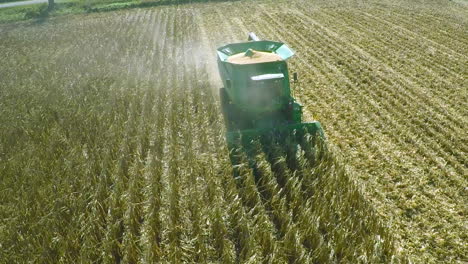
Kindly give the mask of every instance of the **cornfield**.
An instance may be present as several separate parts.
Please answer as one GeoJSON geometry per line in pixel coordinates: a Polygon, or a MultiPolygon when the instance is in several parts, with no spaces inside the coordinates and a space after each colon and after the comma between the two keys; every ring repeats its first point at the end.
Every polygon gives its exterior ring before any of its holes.
{"type": "Polygon", "coordinates": [[[416,3],[417,7],[401,2],[337,2],[303,1],[275,4],[265,1],[230,2],[165,5],[151,8],[58,17],[43,23],[26,22],[0,26],[0,262],[5,263],[431,263],[454,263],[466,261],[467,143],[467,62],[466,7],[452,4],[440,9],[435,3],[416,3]],[[244,40],[251,30],[266,39],[283,41],[297,51],[289,70],[299,73],[300,81],[295,88],[296,95],[305,106],[307,116],[321,121],[327,135],[326,141],[315,135],[257,140],[233,150],[227,148],[224,136],[225,129],[218,98],[219,83],[214,51],[219,45],[244,40]]]}

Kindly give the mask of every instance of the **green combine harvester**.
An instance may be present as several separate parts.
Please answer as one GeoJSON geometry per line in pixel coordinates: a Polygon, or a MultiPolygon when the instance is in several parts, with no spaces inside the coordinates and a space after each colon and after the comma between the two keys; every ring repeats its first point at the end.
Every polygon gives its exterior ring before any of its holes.
{"type": "MultiPolygon", "coordinates": [[[[295,54],[285,43],[259,40],[254,33],[250,33],[248,42],[228,44],[217,49],[218,59],[218,68],[224,87],[220,89],[221,104],[227,130],[226,136],[227,142],[230,148],[238,142],[246,142],[263,135],[272,133],[277,135],[290,134],[302,134],[307,133],[324,135],[319,122],[302,122],[302,107],[291,94],[290,81],[286,60],[295,54]]],[[[293,73],[294,82],[297,82],[297,74],[293,73]]]]}

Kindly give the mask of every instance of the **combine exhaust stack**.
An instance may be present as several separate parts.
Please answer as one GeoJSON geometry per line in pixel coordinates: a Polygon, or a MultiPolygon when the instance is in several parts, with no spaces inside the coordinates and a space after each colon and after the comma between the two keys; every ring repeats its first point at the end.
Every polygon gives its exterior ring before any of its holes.
{"type": "MultiPolygon", "coordinates": [[[[270,134],[300,134],[307,133],[324,135],[319,122],[302,122],[302,107],[291,94],[289,75],[286,60],[295,54],[285,43],[261,40],[253,33],[249,33],[249,42],[228,44],[217,49],[218,59],[218,67],[224,87],[220,89],[220,99],[227,130],[226,138],[230,148],[240,141],[246,142],[261,135],[270,134]]],[[[297,82],[297,74],[294,74],[294,82],[297,82]]]]}

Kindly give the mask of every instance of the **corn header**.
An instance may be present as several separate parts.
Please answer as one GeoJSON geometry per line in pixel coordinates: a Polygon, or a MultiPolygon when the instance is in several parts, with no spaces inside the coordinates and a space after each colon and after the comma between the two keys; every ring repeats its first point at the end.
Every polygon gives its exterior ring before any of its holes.
{"type": "MultiPolygon", "coordinates": [[[[288,69],[286,60],[295,54],[285,43],[271,41],[259,40],[254,33],[250,33],[248,42],[228,44],[217,49],[219,71],[224,87],[220,89],[221,104],[227,130],[226,137],[228,144],[232,147],[239,139],[243,142],[262,135],[271,133],[278,134],[291,133],[298,134],[307,133],[324,135],[319,122],[302,122],[302,105],[298,103],[292,94],[288,69]]],[[[297,74],[293,74],[293,81],[297,83],[297,74]]]]}

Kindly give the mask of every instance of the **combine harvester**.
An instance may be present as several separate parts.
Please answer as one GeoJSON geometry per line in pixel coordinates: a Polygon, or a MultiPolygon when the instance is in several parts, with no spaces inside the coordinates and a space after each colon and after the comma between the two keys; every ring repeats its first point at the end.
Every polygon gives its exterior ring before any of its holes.
{"type": "MultiPolygon", "coordinates": [[[[271,41],[259,40],[254,33],[250,33],[248,42],[228,44],[217,49],[218,59],[218,68],[224,87],[220,89],[221,104],[227,130],[226,137],[229,149],[235,146],[239,141],[245,144],[260,136],[270,134],[282,136],[286,134],[302,135],[306,133],[324,135],[319,122],[302,122],[302,105],[297,102],[291,92],[289,75],[286,60],[295,54],[285,43],[271,41]]],[[[297,74],[293,73],[294,84],[297,82],[297,74]]]]}

